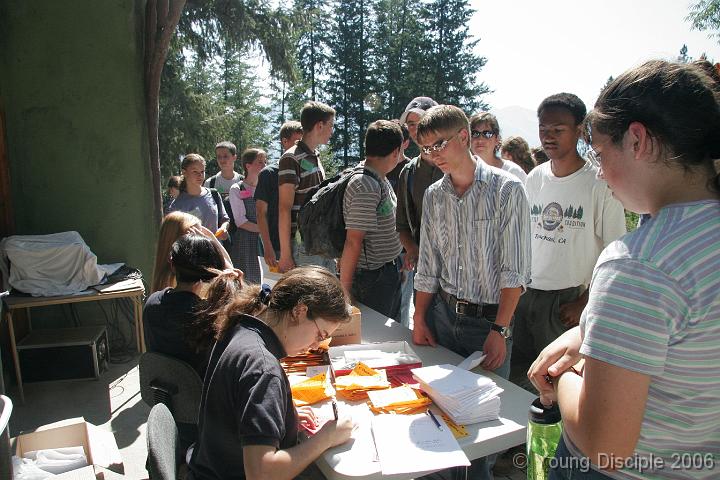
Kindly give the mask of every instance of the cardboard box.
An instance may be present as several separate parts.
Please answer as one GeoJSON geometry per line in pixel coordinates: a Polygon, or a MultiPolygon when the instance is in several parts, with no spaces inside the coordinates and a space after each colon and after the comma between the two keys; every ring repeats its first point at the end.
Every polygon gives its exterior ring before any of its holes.
{"type": "Polygon", "coordinates": [[[335,331],[332,336],[331,346],[338,346],[354,344],[359,344],[362,342],[361,325],[361,312],[357,307],[353,306],[352,309],[352,317],[350,322],[341,324],[335,331]]]}
{"type": "Polygon", "coordinates": [[[82,446],[89,464],[93,466],[97,478],[102,478],[102,472],[104,468],[120,474],[125,473],[121,455],[114,437],[113,433],[85,421],[84,418],[80,417],[39,427],[35,432],[19,435],[16,440],[16,455],[21,457],[27,452],[36,450],[78,446],[82,446]]]}
{"type": "Polygon", "coordinates": [[[365,351],[378,350],[382,352],[390,353],[399,352],[398,358],[391,360],[385,364],[367,359],[361,360],[371,368],[388,370],[388,373],[399,371],[408,371],[413,368],[418,368],[422,366],[422,362],[419,357],[405,341],[392,341],[386,342],[330,347],[329,352],[330,361],[336,376],[341,376],[350,373],[354,365],[347,363],[345,359],[345,351],[356,351],[360,352],[365,351]]]}

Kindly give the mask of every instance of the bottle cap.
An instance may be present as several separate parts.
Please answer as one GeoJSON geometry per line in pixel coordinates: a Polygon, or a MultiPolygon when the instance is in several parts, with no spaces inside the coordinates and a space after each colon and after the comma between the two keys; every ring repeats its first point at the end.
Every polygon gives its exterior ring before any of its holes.
{"type": "Polygon", "coordinates": [[[554,424],[561,421],[561,416],[559,406],[555,403],[550,407],[546,407],[541,403],[540,398],[536,398],[532,403],[529,410],[528,417],[531,422],[538,424],[554,424]]]}

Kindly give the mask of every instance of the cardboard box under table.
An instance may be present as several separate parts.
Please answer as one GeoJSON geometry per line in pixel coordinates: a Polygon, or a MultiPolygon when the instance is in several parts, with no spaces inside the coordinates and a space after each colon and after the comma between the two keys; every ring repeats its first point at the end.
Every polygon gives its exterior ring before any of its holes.
{"type": "Polygon", "coordinates": [[[16,440],[16,455],[21,458],[27,452],[39,450],[82,446],[87,459],[88,464],[92,466],[96,476],[101,479],[104,468],[122,475],[124,469],[122,458],[113,434],[109,431],[85,421],[81,418],[73,418],[57,423],[39,427],[36,431],[18,436],[16,440]]]}

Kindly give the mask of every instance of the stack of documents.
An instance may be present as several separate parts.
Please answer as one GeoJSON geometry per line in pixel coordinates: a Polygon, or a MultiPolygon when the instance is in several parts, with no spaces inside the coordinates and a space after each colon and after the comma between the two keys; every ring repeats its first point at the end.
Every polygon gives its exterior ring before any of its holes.
{"type": "Polygon", "coordinates": [[[419,383],[421,387],[446,414],[456,423],[463,425],[498,419],[501,404],[499,395],[503,390],[499,387],[489,378],[448,364],[412,369],[413,376],[419,383]]]}

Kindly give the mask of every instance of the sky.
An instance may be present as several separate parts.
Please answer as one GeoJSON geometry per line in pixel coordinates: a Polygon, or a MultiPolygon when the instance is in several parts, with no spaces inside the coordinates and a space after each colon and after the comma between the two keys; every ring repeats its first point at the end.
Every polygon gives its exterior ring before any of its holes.
{"type": "Polygon", "coordinates": [[[707,32],[693,31],[685,18],[692,2],[680,0],[469,0],[475,12],[470,24],[470,33],[480,40],[475,51],[489,60],[478,76],[479,80],[486,83],[494,92],[484,98],[493,109],[520,106],[534,111],[541,100],[552,94],[565,91],[577,94],[590,109],[609,76],[615,76],[632,67],[653,58],[676,59],[683,44],[687,44],[689,57],[699,58],[704,51],[710,59],[720,63],[720,46],[717,39],[709,39],[707,32]]]}

